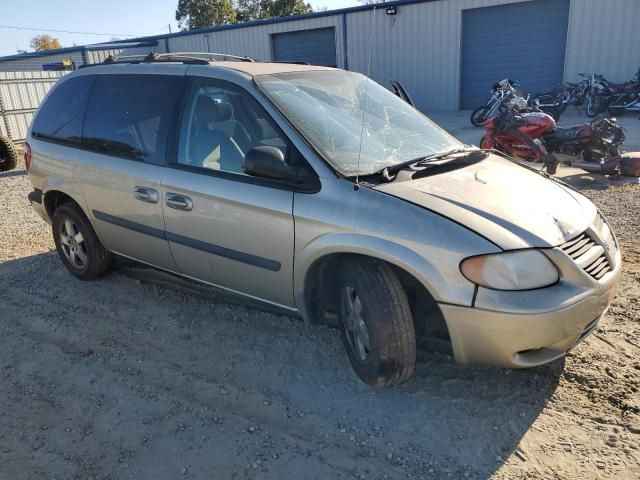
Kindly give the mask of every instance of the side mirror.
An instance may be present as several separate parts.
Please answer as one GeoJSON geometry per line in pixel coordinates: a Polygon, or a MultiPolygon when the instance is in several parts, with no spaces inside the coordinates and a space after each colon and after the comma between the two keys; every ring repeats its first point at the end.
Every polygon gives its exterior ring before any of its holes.
{"type": "Polygon", "coordinates": [[[258,146],[250,149],[246,155],[243,164],[243,171],[249,175],[266,178],[281,180],[299,180],[303,178],[305,172],[298,168],[292,167],[286,164],[283,152],[279,148],[271,146],[258,146]]]}

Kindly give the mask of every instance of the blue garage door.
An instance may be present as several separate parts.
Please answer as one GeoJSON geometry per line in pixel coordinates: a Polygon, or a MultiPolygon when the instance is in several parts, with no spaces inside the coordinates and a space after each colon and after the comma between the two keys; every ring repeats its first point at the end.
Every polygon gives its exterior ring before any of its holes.
{"type": "Polygon", "coordinates": [[[520,82],[523,90],[529,93],[534,93],[552,88],[563,79],[564,62],[569,10],[569,0],[536,0],[525,2],[463,11],[462,69],[461,88],[461,108],[472,109],[486,102],[491,85],[496,81],[506,77],[512,78],[520,82]]]}
{"type": "Polygon", "coordinates": [[[337,66],[336,51],[335,28],[324,28],[320,29],[306,30],[276,34],[273,35],[273,56],[275,61],[306,62],[313,65],[328,66],[337,66]]]}

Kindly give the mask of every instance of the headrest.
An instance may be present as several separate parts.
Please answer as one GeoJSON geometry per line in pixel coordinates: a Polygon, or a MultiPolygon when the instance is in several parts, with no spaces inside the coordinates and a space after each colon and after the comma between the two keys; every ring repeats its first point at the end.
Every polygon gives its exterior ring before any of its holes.
{"type": "Polygon", "coordinates": [[[216,104],[214,100],[210,97],[203,95],[197,97],[195,112],[195,116],[198,122],[204,125],[205,124],[216,121],[216,104]]]}
{"type": "Polygon", "coordinates": [[[233,115],[233,109],[232,104],[227,102],[221,103],[215,103],[215,107],[216,113],[215,112],[216,122],[222,122],[227,121],[232,119],[233,115]]]}

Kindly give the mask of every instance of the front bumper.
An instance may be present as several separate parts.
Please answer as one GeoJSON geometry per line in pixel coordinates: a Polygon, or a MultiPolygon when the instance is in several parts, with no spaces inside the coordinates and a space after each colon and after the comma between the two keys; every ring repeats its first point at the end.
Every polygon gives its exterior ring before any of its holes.
{"type": "MultiPolygon", "coordinates": [[[[476,363],[515,368],[531,367],[550,362],[561,357],[594,330],[614,298],[621,273],[621,258],[618,250],[614,262],[615,268],[598,281],[568,263],[562,270],[563,280],[552,287],[526,292],[507,292],[485,291],[479,293],[474,307],[441,304],[440,307],[447,324],[456,361],[463,363],[476,363]]],[[[549,256],[564,254],[554,251],[549,256]]]]}

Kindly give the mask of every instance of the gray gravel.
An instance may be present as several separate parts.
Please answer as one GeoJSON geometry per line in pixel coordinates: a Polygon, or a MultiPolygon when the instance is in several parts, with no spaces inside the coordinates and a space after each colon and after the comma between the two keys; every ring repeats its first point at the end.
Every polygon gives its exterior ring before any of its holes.
{"type": "Polygon", "coordinates": [[[53,249],[49,228],[27,206],[26,195],[30,188],[23,170],[0,174],[0,406],[0,479],[191,479],[476,478],[599,478],[636,479],[640,477],[640,347],[639,308],[640,296],[639,185],[606,187],[586,175],[568,179],[601,206],[622,241],[625,267],[620,293],[597,332],[563,360],[541,368],[524,371],[458,366],[447,356],[420,351],[415,377],[403,386],[382,392],[362,386],[350,369],[336,330],[311,327],[298,320],[239,304],[233,299],[131,262],[119,262],[114,272],[98,282],[80,282],[66,272],[53,249]]]}

